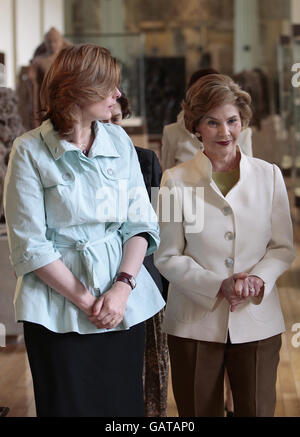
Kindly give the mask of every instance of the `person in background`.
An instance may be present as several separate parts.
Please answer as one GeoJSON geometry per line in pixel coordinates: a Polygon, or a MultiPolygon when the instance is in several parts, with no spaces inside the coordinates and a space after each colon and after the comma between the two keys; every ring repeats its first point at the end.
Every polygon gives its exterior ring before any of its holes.
{"type": "MultiPolygon", "coordinates": [[[[191,159],[195,156],[199,149],[203,149],[203,145],[197,136],[186,128],[184,117],[184,111],[182,110],[178,115],[176,122],[165,126],[163,130],[162,141],[162,167],[163,171],[191,159]]],[[[240,133],[239,144],[243,152],[252,157],[252,131],[250,127],[247,127],[240,133]]],[[[187,90],[200,78],[209,74],[220,74],[217,70],[210,68],[208,69],[202,69],[193,73],[187,86],[187,90]]]]}
{"type": "Polygon", "coordinates": [[[15,299],[16,320],[24,324],[24,338],[32,374],[37,413],[38,417],[115,417],[144,415],[143,381],[144,321],[160,311],[165,304],[158,288],[143,264],[144,256],[153,253],[159,245],[159,230],[155,214],[150,203],[135,150],[129,137],[118,125],[100,123],[98,119],[108,119],[119,95],[120,67],[107,49],[92,44],[84,44],[65,48],[60,51],[45,76],[41,91],[41,103],[46,112],[41,126],[16,139],[11,153],[5,181],[4,204],[11,261],[18,278],[15,299]]]}
{"type": "MultiPolygon", "coordinates": [[[[145,322],[145,347],[144,380],[145,415],[149,417],[163,417],[167,416],[168,378],[168,355],[167,336],[162,331],[163,310],[145,322]]],[[[162,174],[159,161],[154,151],[147,149],[135,146],[144,179],[145,184],[150,200],[151,198],[151,188],[159,188],[162,174]]],[[[111,117],[107,122],[122,126],[123,120],[129,117],[131,113],[127,96],[122,90],[121,95],[114,106],[111,117]]],[[[168,282],[159,272],[154,264],[153,255],[144,258],[144,264],[160,290],[165,300],[167,299],[168,282]]]]}
{"type": "Polygon", "coordinates": [[[163,172],[159,204],[167,201],[166,193],[170,192],[174,201],[174,218],[166,221],[160,211],[161,246],[154,257],[156,266],[170,282],[164,327],[167,332],[174,394],[180,416],[224,416],[224,369],[227,369],[234,400],[234,417],[254,417],[273,416],[276,403],[276,381],[281,343],[281,333],[286,330],[275,280],[291,265],[295,255],[293,244],[293,235],[288,198],[282,174],[276,165],[245,155],[238,145],[241,130],[247,126],[251,117],[251,97],[227,76],[219,74],[210,74],[198,80],[188,91],[183,105],[185,124],[190,132],[201,136],[204,148],[193,159],[163,172]]]}

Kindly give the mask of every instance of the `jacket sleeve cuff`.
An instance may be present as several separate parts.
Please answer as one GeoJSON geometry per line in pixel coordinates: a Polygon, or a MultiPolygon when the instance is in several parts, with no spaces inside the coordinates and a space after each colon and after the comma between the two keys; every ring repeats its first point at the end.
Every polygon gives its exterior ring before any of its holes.
{"type": "Polygon", "coordinates": [[[28,260],[22,260],[22,261],[18,263],[13,265],[15,272],[18,277],[22,276],[35,270],[42,267],[55,261],[61,257],[61,255],[59,252],[55,252],[51,254],[43,254],[45,255],[36,254],[32,255],[28,260]]]}
{"type": "Polygon", "coordinates": [[[147,250],[145,256],[148,256],[155,252],[158,249],[160,241],[159,236],[159,231],[158,224],[155,230],[151,230],[145,226],[138,227],[134,227],[136,228],[130,230],[128,229],[123,233],[122,238],[123,245],[131,238],[141,233],[147,233],[148,237],[148,245],[147,250]]]}

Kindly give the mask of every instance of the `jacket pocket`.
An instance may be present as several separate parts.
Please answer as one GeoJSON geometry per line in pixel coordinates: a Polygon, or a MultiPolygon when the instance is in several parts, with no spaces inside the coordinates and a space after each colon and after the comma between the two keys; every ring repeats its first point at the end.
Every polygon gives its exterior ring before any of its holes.
{"type": "Polygon", "coordinates": [[[75,186],[75,177],[71,173],[67,172],[66,174],[62,174],[60,178],[53,180],[51,185],[44,188],[45,206],[47,220],[47,224],[51,227],[63,226],[67,224],[72,224],[74,215],[74,197],[77,199],[74,192],[75,186]]]}
{"type": "Polygon", "coordinates": [[[270,322],[280,316],[282,312],[279,301],[275,295],[270,295],[263,300],[260,304],[256,305],[250,302],[246,308],[251,317],[256,321],[266,323],[270,322]]]}
{"type": "Polygon", "coordinates": [[[195,323],[208,317],[210,313],[202,308],[201,306],[196,304],[193,301],[182,294],[176,293],[173,288],[172,293],[177,294],[173,296],[174,302],[173,301],[175,313],[174,314],[175,318],[179,321],[189,323],[195,323]]]}

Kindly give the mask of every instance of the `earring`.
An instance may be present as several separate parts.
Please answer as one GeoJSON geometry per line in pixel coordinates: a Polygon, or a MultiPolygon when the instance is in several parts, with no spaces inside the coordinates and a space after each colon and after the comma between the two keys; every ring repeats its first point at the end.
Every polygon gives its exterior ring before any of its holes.
{"type": "Polygon", "coordinates": [[[202,142],[202,137],[200,133],[196,131],[195,134],[195,136],[200,140],[198,141],[202,142]]]}

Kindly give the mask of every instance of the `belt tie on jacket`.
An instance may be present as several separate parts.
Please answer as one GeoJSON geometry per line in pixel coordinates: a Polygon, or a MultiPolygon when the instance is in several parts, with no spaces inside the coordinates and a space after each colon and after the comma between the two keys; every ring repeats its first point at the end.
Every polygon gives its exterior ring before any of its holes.
{"type": "Polygon", "coordinates": [[[54,236],[53,241],[54,246],[58,248],[67,248],[75,250],[79,252],[82,260],[85,266],[88,273],[89,278],[89,282],[93,288],[100,290],[100,284],[99,277],[105,268],[96,250],[94,250],[95,246],[106,243],[117,236],[118,230],[108,233],[105,237],[95,240],[80,240],[74,241],[62,238],[61,236],[54,236]]]}

